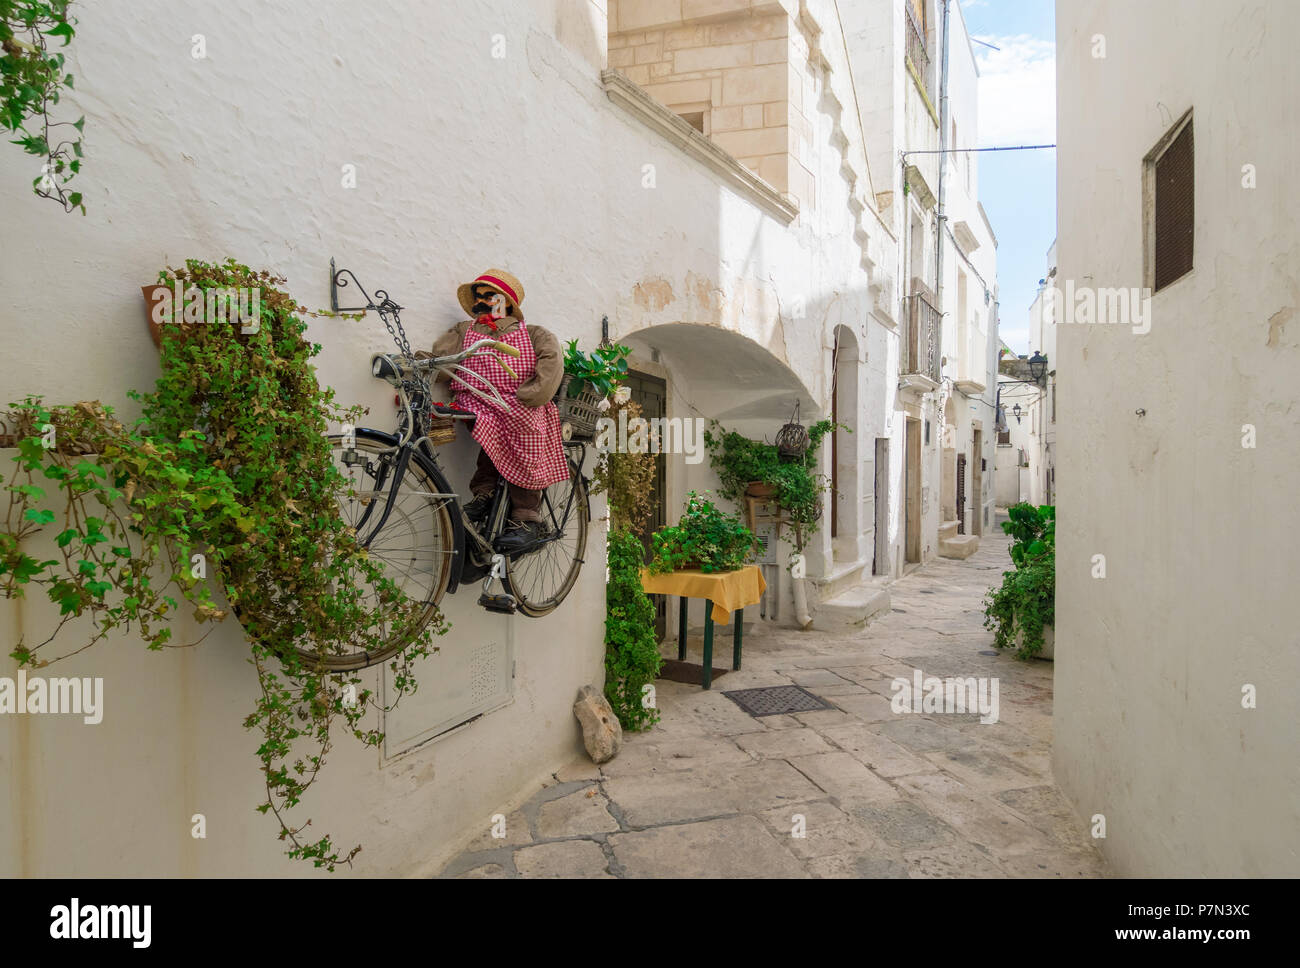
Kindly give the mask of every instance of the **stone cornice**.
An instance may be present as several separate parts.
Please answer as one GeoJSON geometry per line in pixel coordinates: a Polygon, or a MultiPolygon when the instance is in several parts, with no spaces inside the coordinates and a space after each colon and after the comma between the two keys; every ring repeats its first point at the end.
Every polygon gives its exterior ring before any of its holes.
{"type": "Polygon", "coordinates": [[[799,214],[799,206],[792,196],[781,193],[681,118],[652,98],[618,70],[604,70],[600,76],[606,92],[614,103],[627,110],[640,121],[686,153],[703,163],[730,186],[747,196],[784,224],[790,224],[799,214]]]}

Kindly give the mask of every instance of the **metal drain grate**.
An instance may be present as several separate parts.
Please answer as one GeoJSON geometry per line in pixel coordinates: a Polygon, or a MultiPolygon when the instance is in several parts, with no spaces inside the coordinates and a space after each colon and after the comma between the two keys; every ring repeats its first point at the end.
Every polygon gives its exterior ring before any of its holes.
{"type": "Polygon", "coordinates": [[[749,714],[756,717],[829,709],[834,708],[820,698],[797,686],[788,685],[732,691],[722,693],[749,714]]]}

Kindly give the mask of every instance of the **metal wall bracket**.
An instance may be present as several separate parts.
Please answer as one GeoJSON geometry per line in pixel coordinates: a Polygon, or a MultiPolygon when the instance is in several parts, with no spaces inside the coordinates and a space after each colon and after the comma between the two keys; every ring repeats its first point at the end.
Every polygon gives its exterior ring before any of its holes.
{"type": "Polygon", "coordinates": [[[368,294],[355,275],[350,269],[336,269],[335,259],[330,259],[330,306],[332,313],[362,313],[373,310],[401,310],[401,306],[394,303],[385,290],[376,290],[377,302],[368,294]],[[366,299],[366,305],[355,307],[340,307],[338,303],[338,290],[349,285],[345,275],[352,278],[352,282],[366,299]]]}

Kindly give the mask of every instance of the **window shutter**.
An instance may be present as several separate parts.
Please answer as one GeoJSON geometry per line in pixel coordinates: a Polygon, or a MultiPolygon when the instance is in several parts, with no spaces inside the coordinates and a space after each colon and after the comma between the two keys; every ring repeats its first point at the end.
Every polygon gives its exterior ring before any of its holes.
{"type": "Polygon", "coordinates": [[[1190,271],[1193,266],[1194,202],[1194,169],[1193,128],[1190,120],[1155,162],[1154,268],[1154,290],[1158,291],[1190,271]]]}

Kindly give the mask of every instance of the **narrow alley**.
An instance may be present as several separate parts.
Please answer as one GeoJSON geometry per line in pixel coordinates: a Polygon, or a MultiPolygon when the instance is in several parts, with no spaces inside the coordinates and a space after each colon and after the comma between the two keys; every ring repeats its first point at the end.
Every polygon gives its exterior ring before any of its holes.
{"type": "MultiPolygon", "coordinates": [[[[965,562],[938,558],[891,585],[892,610],[864,628],[835,633],[746,626],[743,669],[715,679],[712,690],[661,680],[656,684],[662,723],[644,734],[628,734],[621,754],[600,768],[584,758],[563,769],[502,821],[484,818],[484,831],[445,867],[443,877],[1104,877],[1108,872],[1085,827],[1059,793],[1051,776],[1052,663],[992,654],[992,634],[982,628],[982,596],[1009,565],[1008,540],[998,528],[965,562]],[[982,725],[978,713],[897,714],[890,709],[893,678],[912,679],[917,669],[926,677],[997,677],[999,702],[997,722],[982,725]],[[790,683],[802,686],[835,708],[789,715],[751,717],[724,692],[790,683]]],[[[714,665],[730,665],[729,629],[718,637],[714,665]]],[[[687,659],[700,663],[700,640],[695,636],[687,659]]]]}

